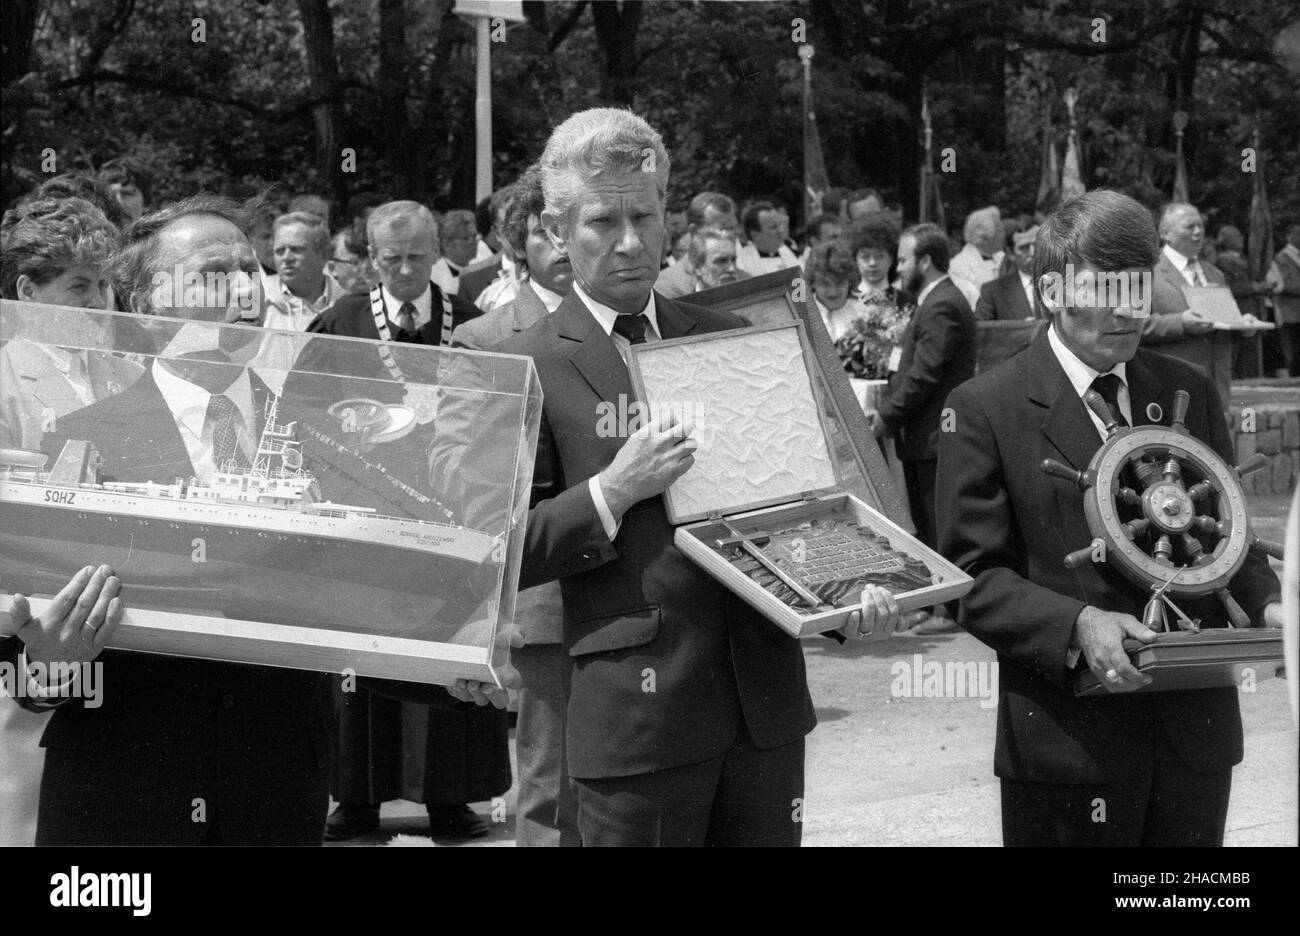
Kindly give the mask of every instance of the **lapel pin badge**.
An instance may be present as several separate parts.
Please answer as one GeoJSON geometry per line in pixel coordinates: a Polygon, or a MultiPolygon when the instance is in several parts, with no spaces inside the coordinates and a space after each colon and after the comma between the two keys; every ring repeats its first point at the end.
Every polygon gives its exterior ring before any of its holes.
{"type": "Polygon", "coordinates": [[[1163,419],[1163,411],[1160,405],[1155,402],[1150,402],[1146,408],[1146,414],[1149,422],[1155,424],[1161,423],[1163,419]]]}

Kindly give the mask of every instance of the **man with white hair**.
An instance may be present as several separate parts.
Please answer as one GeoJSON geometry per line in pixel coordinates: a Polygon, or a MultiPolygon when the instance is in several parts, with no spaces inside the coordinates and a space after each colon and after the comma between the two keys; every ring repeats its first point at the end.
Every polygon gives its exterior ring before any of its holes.
{"type": "Polygon", "coordinates": [[[431,280],[433,267],[439,258],[438,223],[428,208],[414,201],[393,201],[375,208],[366,222],[370,259],[379,275],[380,283],[366,296],[346,295],[310,323],[309,332],[449,346],[453,327],[482,313],[473,305],[447,293],[431,280]]]}
{"type": "Polygon", "coordinates": [[[989,206],[972,212],[967,217],[963,232],[965,246],[950,260],[949,275],[967,298],[969,305],[973,308],[977,305],[981,288],[998,277],[1005,254],[1003,249],[1004,237],[999,209],[995,206],[989,206]]]}
{"type": "Polygon", "coordinates": [[[1199,258],[1204,242],[1204,225],[1199,211],[1190,204],[1171,203],[1162,210],[1157,228],[1162,245],[1159,259],[1154,268],[1150,314],[1142,323],[1142,343],[1155,351],[1196,364],[1209,372],[1225,408],[1230,402],[1233,337],[1230,332],[1214,330],[1212,323],[1191,309],[1187,296],[1188,289],[1226,285],[1226,279],[1216,266],[1199,258]]]}
{"type": "MultiPolygon", "coordinates": [[[[678,552],[660,494],[693,464],[691,429],[667,416],[622,438],[598,431],[601,411],[635,397],[626,363],[632,345],[740,327],[747,323],[733,314],[681,305],[653,292],[665,243],[665,202],[670,159],[659,134],[632,112],[599,108],[577,113],[555,129],[541,158],[547,236],[571,259],[574,285],[555,311],[492,350],[533,356],[545,398],[520,582],[522,589],[559,578],[563,597],[563,658],[566,662],[567,760],[578,791],[578,825],[584,845],[799,844],[805,736],[815,724],[800,646],[678,552]]],[[[891,635],[899,617],[891,597],[873,591],[865,602],[861,638],[891,635]]]]}
{"type": "Polygon", "coordinates": [[[685,264],[695,291],[705,290],[736,282],[746,276],[737,266],[738,245],[734,230],[727,228],[704,227],[693,230],[689,236],[687,256],[685,264]]]}

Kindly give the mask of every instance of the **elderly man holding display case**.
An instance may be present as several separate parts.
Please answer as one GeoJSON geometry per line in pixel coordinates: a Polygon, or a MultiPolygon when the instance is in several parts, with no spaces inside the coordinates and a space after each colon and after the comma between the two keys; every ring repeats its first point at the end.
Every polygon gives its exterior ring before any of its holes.
{"type": "MultiPolygon", "coordinates": [[[[554,130],[541,160],[547,233],[573,265],[574,286],[554,313],[493,349],[533,356],[544,392],[544,410],[520,586],[560,580],[563,597],[569,770],[578,787],[578,823],[584,845],[643,844],[799,844],[798,803],[803,794],[804,737],[815,723],[800,646],[677,551],[661,494],[693,462],[690,430],[667,417],[624,438],[603,438],[595,429],[601,405],[634,397],[625,359],[632,344],[740,327],[747,323],[732,314],[693,308],[653,293],[665,239],[664,208],[669,158],[658,133],[630,111],[595,109],[576,114],[554,130]]],[[[878,639],[893,633],[898,606],[884,590],[867,589],[860,621],[845,628],[878,639]]]]}

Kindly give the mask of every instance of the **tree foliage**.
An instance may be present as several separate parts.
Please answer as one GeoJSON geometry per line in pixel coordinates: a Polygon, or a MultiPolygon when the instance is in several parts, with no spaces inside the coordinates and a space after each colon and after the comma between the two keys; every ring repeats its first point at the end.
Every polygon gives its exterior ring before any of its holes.
{"type": "MultiPolygon", "coordinates": [[[[801,68],[792,34],[799,18],[812,45],[816,110],[832,183],[876,186],[915,214],[922,93],[930,97],[936,151],[953,147],[957,171],[939,174],[950,219],[988,202],[1010,211],[1032,211],[1038,184],[1043,117],[1049,112],[1059,142],[1067,130],[1061,91],[1075,86],[1086,184],[1125,189],[1153,207],[1168,198],[1173,178],[1172,113],[1180,108],[1190,116],[1185,142],[1193,197],[1215,221],[1244,224],[1252,187],[1241,154],[1258,125],[1275,218],[1300,217],[1300,168],[1283,154],[1300,151],[1298,91],[1295,14],[1272,0],[1137,0],[1107,8],[1079,0],[823,0],[817,3],[570,2],[524,4],[528,19],[492,46],[495,181],[504,184],[537,157],[551,127],[575,110],[600,104],[632,106],[663,132],[674,160],[671,196],[678,204],[704,187],[801,204],[801,68]]],[[[422,199],[444,209],[472,203],[474,175],[474,40],[472,27],[451,12],[452,0],[222,0],[14,0],[4,5],[2,192],[6,203],[41,180],[45,150],[54,149],[60,170],[92,167],[127,152],[154,171],[156,199],[200,190],[251,190],[276,181],[289,191],[316,189],[339,199],[361,190],[422,199]],[[343,151],[355,151],[356,173],[344,172],[343,151]]]]}

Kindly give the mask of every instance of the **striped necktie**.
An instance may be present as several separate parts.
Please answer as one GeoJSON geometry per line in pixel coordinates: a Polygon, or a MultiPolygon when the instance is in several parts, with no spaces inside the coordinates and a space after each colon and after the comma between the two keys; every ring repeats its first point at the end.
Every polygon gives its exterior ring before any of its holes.
{"type": "Polygon", "coordinates": [[[207,410],[206,420],[211,432],[213,463],[217,470],[225,470],[228,463],[237,470],[247,470],[251,465],[239,441],[246,424],[232,400],[223,394],[214,394],[210,399],[207,410]]]}

